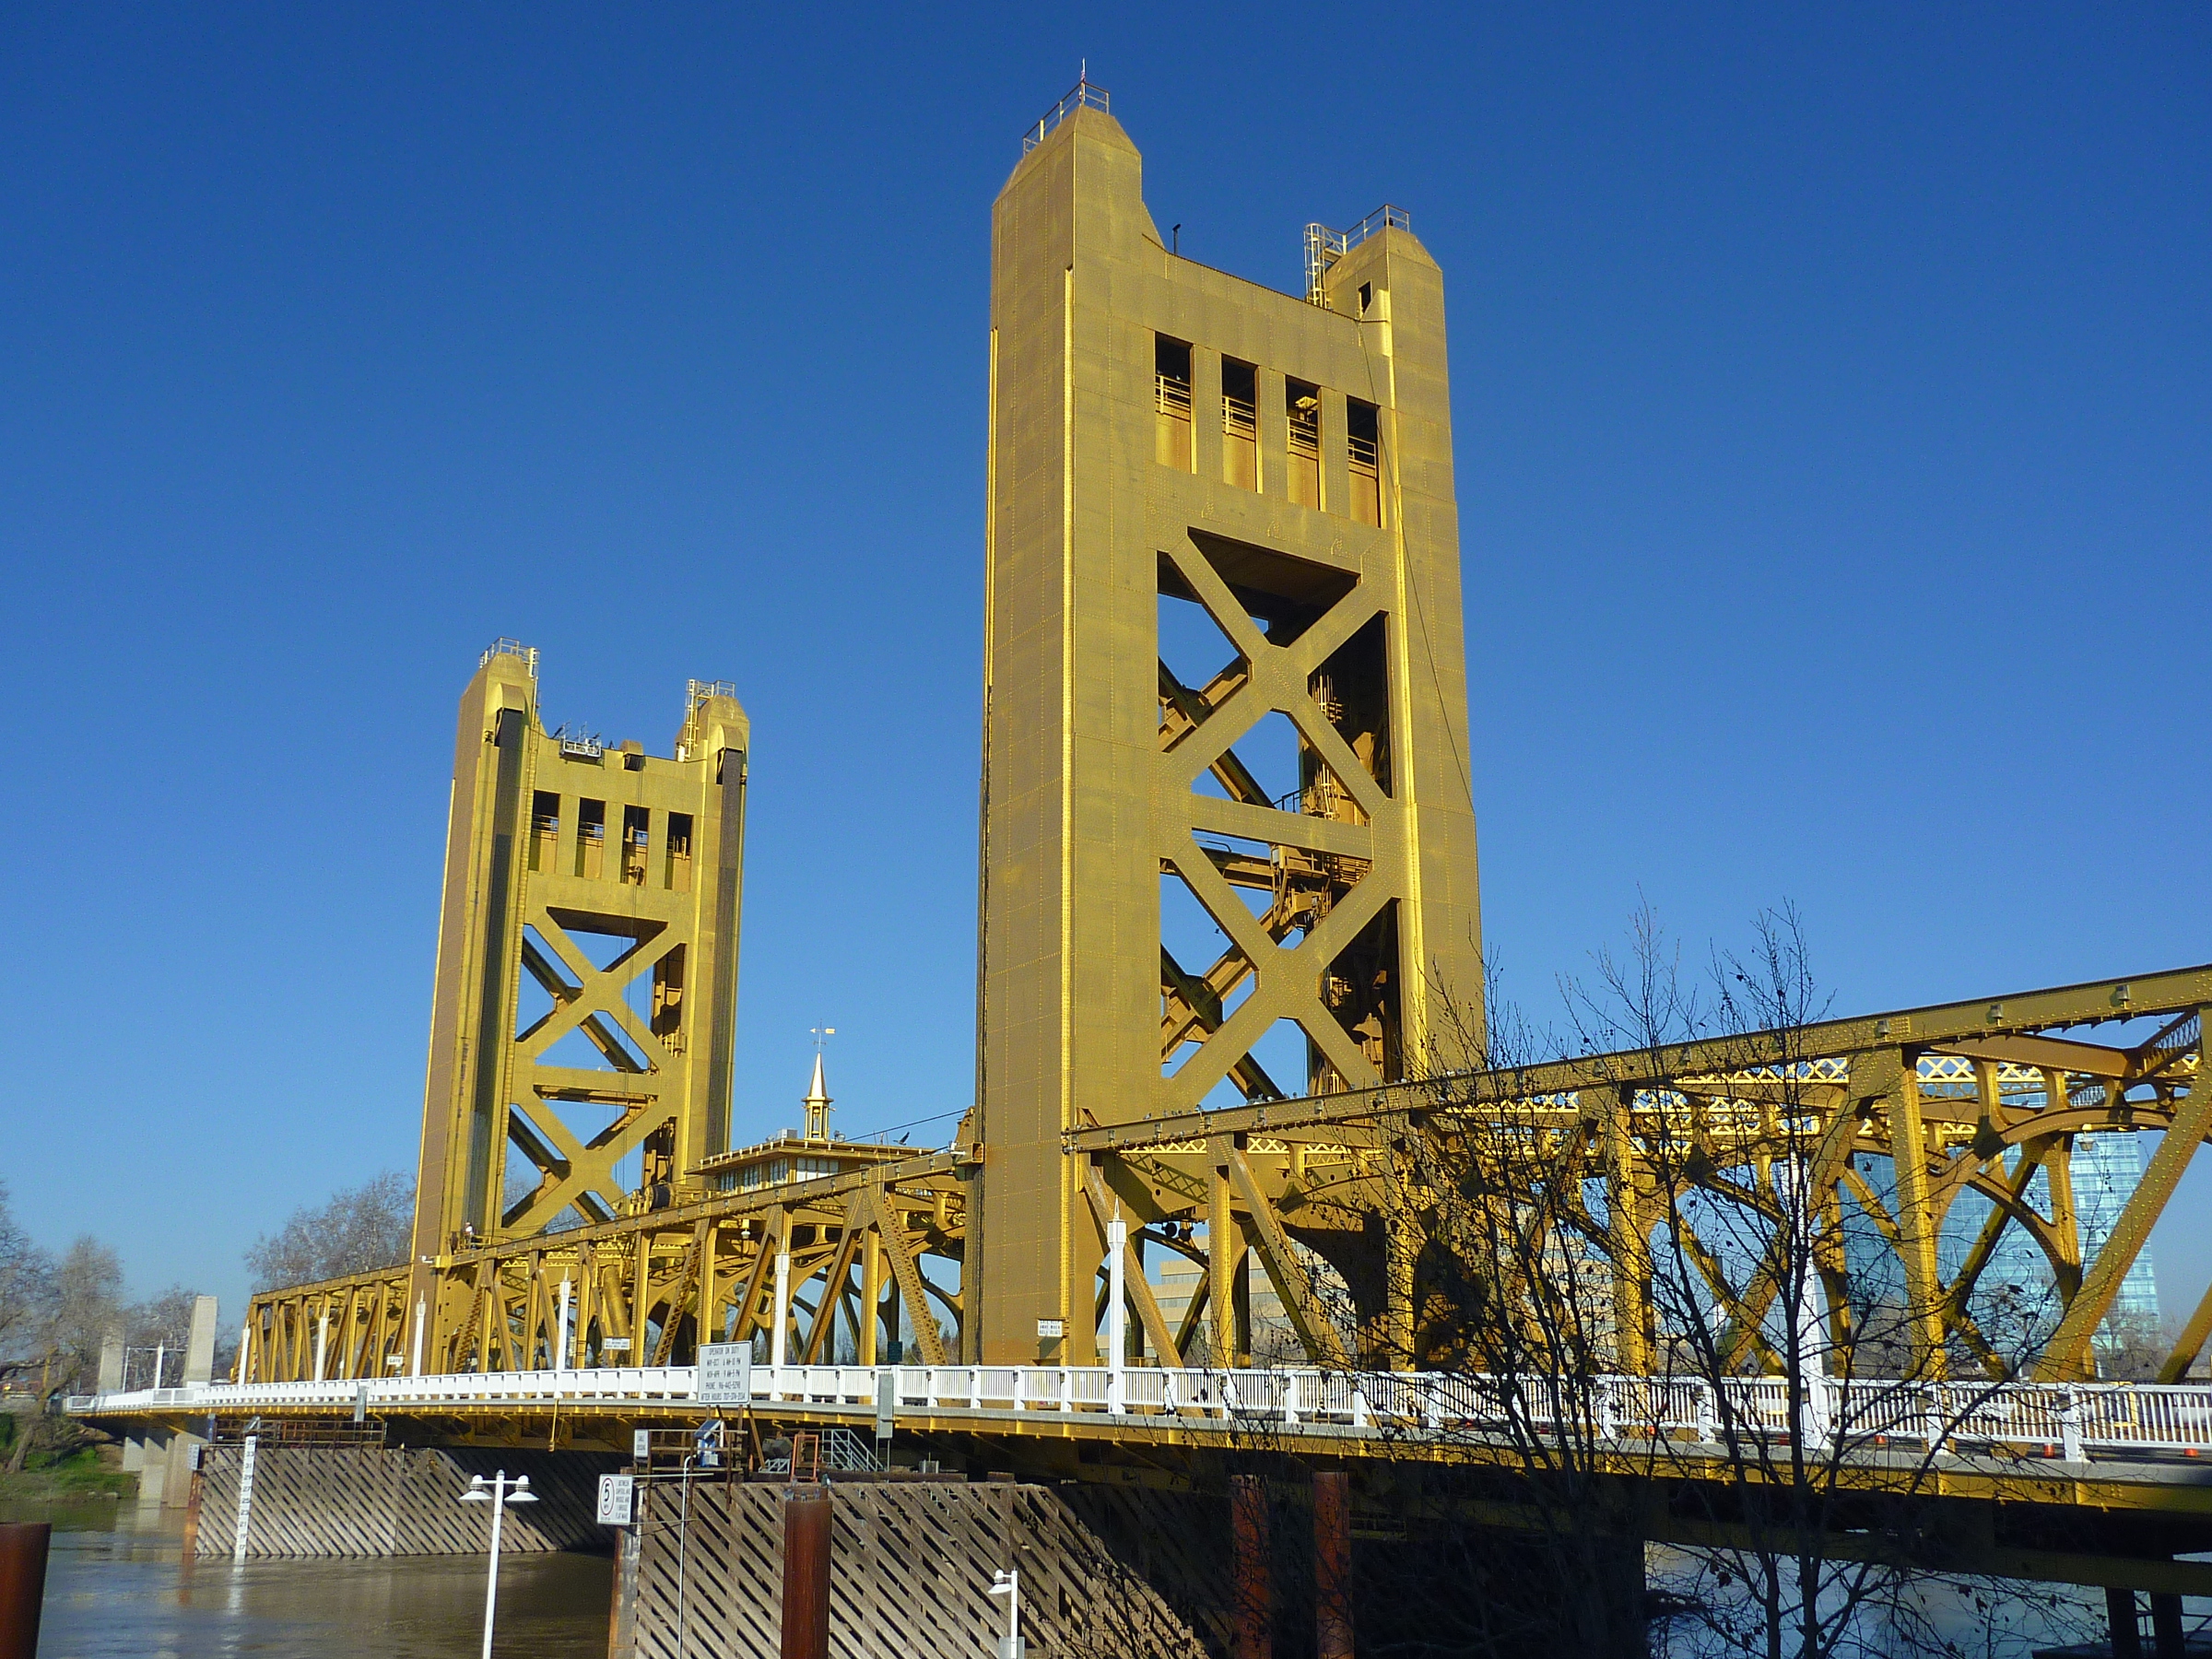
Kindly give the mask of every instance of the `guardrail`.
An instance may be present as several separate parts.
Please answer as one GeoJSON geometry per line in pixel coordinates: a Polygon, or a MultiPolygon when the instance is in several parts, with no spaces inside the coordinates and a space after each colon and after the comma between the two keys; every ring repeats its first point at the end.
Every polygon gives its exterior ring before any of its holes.
{"type": "MultiPolygon", "coordinates": [[[[1545,1435],[1571,1430],[1601,1440],[1684,1439],[1710,1444],[1732,1436],[1788,1441],[1793,1420],[1788,1386],[1782,1378],[1742,1378],[1721,1386],[1682,1378],[1604,1377],[1547,1400],[1540,1384],[1456,1373],[1336,1372],[1308,1369],[1230,1370],[994,1366],[818,1366],[753,1367],[752,1403],[874,1409],[880,1375],[891,1373],[900,1408],[1022,1418],[1093,1414],[1136,1418],[1197,1418],[1277,1430],[1316,1425],[1420,1435],[1499,1431],[1516,1420],[1545,1435]]],[[[2077,1462],[2101,1452],[2212,1455],[2212,1385],[1921,1383],[1818,1379],[1794,1415],[1807,1441],[1872,1447],[1880,1442],[1996,1444],[2077,1462]]],[[[266,1409],[363,1406],[382,1414],[465,1406],[680,1406],[698,1402],[695,1367],[661,1367],[453,1374],[288,1383],[205,1384],[67,1398],[67,1410],[90,1417],[182,1411],[233,1416],[266,1409]]]]}

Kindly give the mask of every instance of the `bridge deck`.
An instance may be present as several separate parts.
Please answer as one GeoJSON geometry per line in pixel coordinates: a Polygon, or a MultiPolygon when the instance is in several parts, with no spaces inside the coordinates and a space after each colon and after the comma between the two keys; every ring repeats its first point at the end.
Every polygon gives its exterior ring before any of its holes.
{"type": "MultiPolygon", "coordinates": [[[[1088,1367],[755,1366],[748,1404],[756,1413],[790,1423],[874,1421],[883,1376],[894,1380],[897,1424],[905,1430],[1164,1444],[1256,1445],[1336,1455],[1503,1462],[1514,1455],[1501,1392],[1488,1379],[1454,1374],[1088,1367]]],[[[1823,1381],[1802,1421],[1841,1453],[1819,1453],[1875,1482],[1929,1463],[1929,1434],[1943,1438],[1924,1484],[1931,1492],[2212,1514],[2212,1385],[1900,1384],[1823,1381]]],[[[310,1420],[356,1413],[455,1426],[465,1437],[536,1441],[556,1416],[571,1427],[688,1423],[737,1403],[700,1400],[694,1366],[411,1376],[378,1381],[204,1385],[71,1398],[70,1410],[89,1419],[186,1421],[206,1416],[310,1420]]],[[[1722,1424],[1771,1444],[1788,1441],[1787,1400],[1780,1379],[1741,1378],[1721,1397],[1700,1381],[1621,1377],[1603,1379],[1575,1403],[1583,1418],[1535,1424],[1537,1435],[1570,1434],[1618,1472],[1678,1477],[1722,1474],[1729,1462],[1722,1424]]]]}

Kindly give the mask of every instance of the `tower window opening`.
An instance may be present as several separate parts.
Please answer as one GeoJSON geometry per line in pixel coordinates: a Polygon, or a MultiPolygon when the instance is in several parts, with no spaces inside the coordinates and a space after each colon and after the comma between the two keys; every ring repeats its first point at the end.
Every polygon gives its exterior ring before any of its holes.
{"type": "Polygon", "coordinates": [[[1192,413],[1192,348],[1188,343],[1156,335],[1156,459],[1159,464],[1188,473],[1193,465],[1192,413]]]}
{"type": "Polygon", "coordinates": [[[623,824],[621,846],[621,881],[626,885],[643,886],[646,880],[648,845],[650,830],[650,812],[647,808],[626,806],[623,810],[623,824]]]}
{"type": "Polygon", "coordinates": [[[651,1031],[669,1053],[680,1054],[684,1052],[683,1000],[686,947],[678,944],[654,964],[652,989],[651,1031]]]}
{"type": "Polygon", "coordinates": [[[557,865],[559,827],[559,796],[558,793],[535,791],[533,797],[532,828],[528,865],[531,873],[551,872],[557,865]]]}
{"type": "Polygon", "coordinates": [[[1379,422],[1377,406],[1357,400],[1347,400],[1347,452],[1351,516],[1357,521],[1378,528],[1382,524],[1379,464],[1379,422]]]}
{"type": "Polygon", "coordinates": [[[1287,479],[1288,499],[1296,504],[1318,511],[1322,505],[1320,480],[1320,409],[1319,388],[1296,380],[1286,381],[1287,452],[1287,479]]]}
{"type": "Polygon", "coordinates": [[[693,818],[690,814],[670,813],[667,821],[665,865],[663,884],[670,891],[689,892],[691,884],[693,818]]]}
{"type": "Polygon", "coordinates": [[[1364,282],[1359,285],[1358,291],[1359,313],[1364,317],[1371,308],[1372,300],[1372,284],[1364,282]]]}
{"type": "Polygon", "coordinates": [[[1222,371],[1223,482],[1255,492],[1259,488],[1257,458],[1256,405],[1256,367],[1251,364],[1224,358],[1222,371]]]}
{"type": "Polygon", "coordinates": [[[606,803],[599,800],[581,799],[579,805],[575,869],[575,876],[589,879],[597,879],[602,876],[606,819],[606,803]]]}

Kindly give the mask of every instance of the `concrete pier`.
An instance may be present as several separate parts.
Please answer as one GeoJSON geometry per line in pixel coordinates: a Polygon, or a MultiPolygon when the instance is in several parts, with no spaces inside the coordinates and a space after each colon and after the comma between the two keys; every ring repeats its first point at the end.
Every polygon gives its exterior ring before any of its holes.
{"type": "MultiPolygon", "coordinates": [[[[189,1505],[196,1453],[207,1443],[203,1435],[159,1428],[124,1435],[121,1468],[138,1477],[136,1501],[139,1511],[182,1510],[189,1505]]],[[[218,1313],[218,1298],[201,1295],[194,1300],[180,1381],[186,1386],[211,1382],[218,1313]]],[[[112,1367],[120,1383],[124,1355],[122,1340],[119,1335],[103,1347],[100,1375],[104,1388],[112,1367]]]]}

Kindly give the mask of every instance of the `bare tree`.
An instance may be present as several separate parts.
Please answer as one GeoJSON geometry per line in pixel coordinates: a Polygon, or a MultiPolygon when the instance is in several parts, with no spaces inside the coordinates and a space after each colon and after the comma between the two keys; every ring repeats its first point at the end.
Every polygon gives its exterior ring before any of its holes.
{"type": "Polygon", "coordinates": [[[6,1182],[0,1181],[0,1363],[22,1359],[37,1326],[41,1323],[52,1296],[53,1264],[49,1253],[36,1245],[14,1217],[6,1182]]]}
{"type": "Polygon", "coordinates": [[[114,1253],[89,1236],[80,1237],[53,1267],[49,1288],[29,1330],[30,1356],[20,1369],[31,1384],[38,1410],[25,1432],[18,1433],[8,1465],[9,1474],[20,1474],[33,1448],[62,1450],[84,1436],[75,1422],[49,1415],[55,1396],[88,1390],[95,1381],[102,1344],[120,1321],[122,1273],[114,1253]]]}
{"type": "Polygon", "coordinates": [[[126,1344],[135,1348],[159,1347],[181,1357],[188,1346],[196,1293],[182,1285],[172,1285],[133,1304],[125,1312],[124,1325],[126,1344]]]}
{"type": "Polygon", "coordinates": [[[408,1261],[412,1247],[413,1190],[405,1176],[388,1171],[356,1187],[341,1190],[322,1205],[301,1206],[274,1234],[263,1235],[245,1253],[257,1292],[394,1265],[408,1261]]]}
{"type": "MultiPolygon", "coordinates": [[[[122,1316],[126,1344],[150,1361],[159,1359],[161,1378],[173,1382],[182,1379],[189,1347],[193,1318],[199,1293],[188,1286],[174,1284],[131,1305],[122,1316]]],[[[212,1376],[227,1376],[237,1345],[236,1326],[227,1333],[218,1327],[211,1351],[212,1376]]],[[[134,1382],[141,1378],[159,1385],[150,1365],[148,1370],[131,1372],[134,1382]]]]}
{"type": "MultiPolygon", "coordinates": [[[[1430,1553],[1440,1515],[1519,1534],[1526,1571],[1555,1597],[1559,1639],[1591,1654],[1641,1652],[1649,1611],[1672,1612],[1675,1646],[1814,1659],[1861,1652],[1958,1652],[1958,1623],[1938,1620],[1924,1564],[1945,1559],[1931,1524],[1937,1464],[1968,1439],[1991,1461],[2013,1456],[1990,1428],[1994,1397],[2034,1359],[2053,1321],[2041,1304],[1985,1312],[1977,1327],[1946,1306],[1915,1307],[1874,1252],[1854,1262],[1840,1206],[1841,1167],[1898,1080],[1810,1053],[1808,1031],[1825,1010],[1794,912],[1760,916],[1748,951],[1714,953],[1706,975],[1691,976],[1647,911],[1625,956],[1599,955],[1594,980],[1566,985],[1567,1040],[1537,1035],[1494,993],[1477,1070],[1433,1073],[1387,1133],[1388,1162],[1370,1198],[1383,1211],[1406,1311],[1394,1325],[1362,1309],[1363,1388],[1385,1433],[1429,1442],[1394,1461],[1430,1487],[1430,1553]],[[1646,1601],[1636,1496],[1656,1488],[1674,1492],[1672,1548],[1646,1601]],[[1440,1507],[1430,1465],[1440,1436],[1492,1473],[1440,1507]]],[[[1983,1634],[2021,1592],[1961,1578],[1983,1634]]],[[[1441,1621],[1433,1652],[1453,1645],[1441,1621]]]]}

